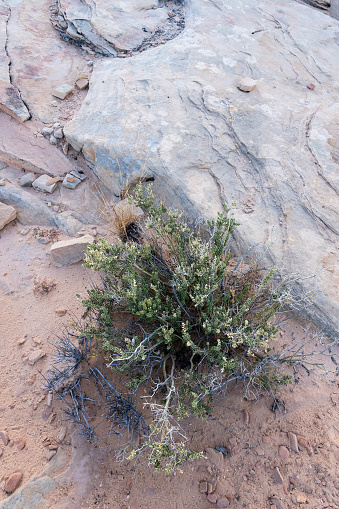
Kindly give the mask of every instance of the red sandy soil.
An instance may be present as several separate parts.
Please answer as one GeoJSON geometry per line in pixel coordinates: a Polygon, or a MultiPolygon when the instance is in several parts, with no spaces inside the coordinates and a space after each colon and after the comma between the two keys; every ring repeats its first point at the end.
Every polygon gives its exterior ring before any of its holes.
{"type": "MultiPolygon", "coordinates": [[[[190,418],[181,422],[193,450],[205,452],[205,458],[186,463],[180,472],[166,476],[147,467],[145,463],[117,462],[108,442],[102,441],[99,447],[89,444],[67,425],[67,433],[50,465],[63,453],[68,463],[72,462],[72,477],[45,497],[49,508],[56,509],[84,508],[119,509],[208,509],[227,506],[250,509],[312,508],[339,507],[338,455],[339,437],[339,387],[334,375],[321,376],[299,367],[294,372],[294,384],[283,388],[278,397],[286,403],[286,412],[272,412],[272,399],[264,395],[259,401],[243,400],[240,386],[216,402],[213,414],[204,419],[190,418]],[[289,448],[289,431],[305,441],[298,454],[289,448]],[[201,481],[210,483],[214,498],[199,491],[201,481]],[[225,457],[212,451],[216,445],[224,447],[230,451],[225,457]],[[277,466],[283,482],[278,484],[273,476],[277,466]],[[78,460],[74,460],[75,449],[79,451],[78,460]]],[[[61,268],[54,267],[49,254],[50,244],[41,245],[31,233],[21,235],[22,226],[14,221],[0,232],[0,430],[6,430],[10,438],[9,446],[0,445],[0,488],[4,487],[6,477],[18,470],[22,472],[24,485],[45,469],[47,462],[43,440],[47,437],[57,444],[60,428],[66,424],[62,403],[54,400],[50,408],[46,404],[47,394],[43,392],[43,377],[50,364],[52,347],[48,340],[60,332],[62,326],[81,316],[83,309],[75,294],[85,294],[85,289],[97,275],[77,264],[61,268]],[[48,294],[34,293],[35,282],[44,278],[56,283],[48,294]],[[28,354],[36,348],[42,348],[47,355],[32,366],[27,363],[28,354]],[[26,441],[25,447],[19,451],[16,442],[19,438],[26,441]],[[68,312],[60,318],[54,311],[62,307],[68,312]],[[19,339],[26,339],[22,345],[16,344],[19,339]]],[[[290,321],[283,324],[280,342],[289,343],[304,334],[304,324],[290,321]]],[[[335,352],[328,360],[328,369],[336,370],[335,352]]],[[[0,505],[7,495],[0,490],[0,505]]]]}

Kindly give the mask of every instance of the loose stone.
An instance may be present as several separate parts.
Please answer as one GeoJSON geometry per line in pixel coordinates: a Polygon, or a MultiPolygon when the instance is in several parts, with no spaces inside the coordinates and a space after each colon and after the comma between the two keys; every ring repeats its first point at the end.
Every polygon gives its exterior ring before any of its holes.
{"type": "Polygon", "coordinates": [[[20,186],[25,187],[31,187],[33,183],[36,179],[37,178],[35,174],[33,173],[25,173],[20,179],[20,186]]]}
{"type": "Polygon", "coordinates": [[[19,485],[21,481],[23,476],[22,472],[16,472],[12,474],[11,474],[9,478],[7,480],[4,487],[5,491],[9,494],[14,492],[19,485]]]}
{"type": "Polygon", "coordinates": [[[64,135],[63,134],[63,130],[60,128],[54,131],[54,137],[57,139],[62,139],[64,135]]]}
{"type": "Polygon", "coordinates": [[[280,484],[283,484],[283,478],[278,467],[276,467],[273,471],[273,476],[275,481],[280,484]]]}
{"type": "Polygon", "coordinates": [[[38,350],[34,350],[28,357],[28,364],[33,365],[39,360],[45,356],[46,354],[43,350],[39,349],[38,350]]]}
{"type": "Polygon", "coordinates": [[[279,449],[279,456],[285,461],[287,461],[289,457],[289,450],[284,446],[280,446],[279,449]]]}
{"type": "Polygon", "coordinates": [[[53,193],[57,186],[57,182],[55,182],[51,184],[47,184],[51,179],[52,178],[48,175],[42,175],[34,181],[32,185],[34,189],[45,192],[52,193],[53,193]]]}
{"type": "Polygon", "coordinates": [[[62,100],[63,100],[72,93],[74,89],[71,85],[67,84],[64,84],[58,87],[53,90],[52,95],[62,100]]]}
{"type": "Polygon", "coordinates": [[[299,452],[297,436],[293,433],[289,432],[288,434],[289,440],[290,449],[293,451],[297,453],[299,452]]]}
{"type": "Polygon", "coordinates": [[[9,437],[8,433],[4,430],[1,430],[0,433],[0,438],[6,447],[8,445],[9,441],[9,437]]]}
{"type": "Polygon", "coordinates": [[[18,451],[19,449],[19,451],[25,448],[26,444],[26,441],[25,440],[21,438],[22,439],[17,439],[15,442],[15,444],[17,448],[18,451]]]}
{"type": "Polygon", "coordinates": [[[225,497],[220,497],[217,501],[217,507],[220,508],[225,508],[229,506],[229,502],[227,498],[225,497]]]}
{"type": "Polygon", "coordinates": [[[12,206],[6,205],[0,202],[0,230],[2,229],[8,224],[16,218],[16,211],[12,206]]]}
{"type": "Polygon", "coordinates": [[[250,78],[242,78],[238,83],[237,88],[241,90],[241,91],[248,92],[252,91],[255,88],[257,81],[250,78]]]}

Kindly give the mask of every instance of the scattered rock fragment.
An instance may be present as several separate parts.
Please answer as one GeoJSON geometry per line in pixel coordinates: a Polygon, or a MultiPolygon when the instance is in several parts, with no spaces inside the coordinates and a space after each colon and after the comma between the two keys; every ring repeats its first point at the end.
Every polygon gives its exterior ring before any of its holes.
{"type": "Polygon", "coordinates": [[[199,492],[202,493],[207,493],[208,486],[206,481],[201,481],[199,484],[199,492]]]}
{"type": "Polygon", "coordinates": [[[46,400],[46,405],[50,407],[52,404],[53,399],[53,395],[50,391],[47,395],[46,400]]]}
{"type": "Polygon", "coordinates": [[[283,461],[287,461],[289,457],[289,450],[284,446],[280,446],[279,449],[279,455],[282,459],[283,461]]]}
{"type": "Polygon", "coordinates": [[[283,478],[281,473],[278,467],[276,467],[273,471],[273,476],[275,481],[280,484],[283,484],[284,479],[283,478]]]}
{"type": "Polygon", "coordinates": [[[59,432],[59,434],[58,438],[59,442],[62,442],[64,439],[66,435],[67,431],[66,426],[62,426],[59,432]]]}
{"type": "Polygon", "coordinates": [[[50,136],[53,132],[53,128],[49,127],[44,127],[41,132],[45,136],[50,136]]]}
{"type": "Polygon", "coordinates": [[[79,170],[73,170],[69,173],[73,176],[81,180],[82,181],[86,179],[88,177],[82,169],[77,169],[79,170]]]}
{"type": "Polygon", "coordinates": [[[24,344],[26,342],[26,338],[21,338],[17,340],[17,345],[19,345],[19,346],[24,344]]]}
{"type": "Polygon", "coordinates": [[[217,503],[218,498],[216,494],[213,494],[211,493],[207,495],[207,500],[212,503],[214,504],[217,503]]]}
{"type": "Polygon", "coordinates": [[[271,442],[271,440],[269,436],[267,435],[263,435],[262,440],[263,443],[267,444],[271,442]]]}
{"type": "Polygon", "coordinates": [[[224,462],[223,458],[223,454],[220,452],[218,452],[211,448],[207,448],[206,450],[206,454],[208,459],[215,467],[221,471],[223,470],[224,462]]]}
{"type": "Polygon", "coordinates": [[[64,84],[55,88],[52,93],[53,96],[63,100],[67,97],[72,93],[74,89],[73,86],[72,86],[68,84],[64,84]]]}
{"type": "Polygon", "coordinates": [[[48,175],[42,175],[36,179],[32,184],[34,189],[44,192],[53,193],[57,186],[57,182],[55,182],[51,184],[47,184],[47,182],[51,180],[51,177],[48,175]]]}
{"type": "Polygon", "coordinates": [[[27,235],[30,231],[31,228],[28,226],[24,228],[20,231],[20,234],[24,236],[25,235],[27,235]]]}
{"type": "Polygon", "coordinates": [[[54,137],[59,140],[60,139],[62,139],[64,135],[63,134],[63,130],[60,128],[59,128],[54,131],[54,137]]]}
{"type": "Polygon", "coordinates": [[[87,248],[87,245],[94,242],[94,238],[90,235],[85,235],[79,238],[62,241],[57,242],[51,246],[51,253],[54,263],[58,266],[63,266],[79,262],[84,258],[84,253],[87,248]]]}
{"type": "Polygon", "coordinates": [[[20,179],[20,186],[25,187],[31,187],[33,183],[36,179],[37,178],[35,174],[33,173],[25,173],[20,179]]]}
{"type": "Polygon", "coordinates": [[[288,434],[289,440],[290,449],[295,452],[298,453],[299,453],[298,442],[297,436],[293,433],[289,432],[288,434]]]}
{"type": "Polygon", "coordinates": [[[252,91],[255,87],[257,83],[257,81],[251,78],[245,78],[247,77],[240,79],[237,85],[237,88],[241,90],[241,91],[248,92],[252,91]]]}
{"type": "Polygon", "coordinates": [[[43,410],[41,415],[43,420],[45,421],[48,420],[48,419],[52,413],[52,407],[46,405],[43,410]]]}
{"type": "Polygon", "coordinates": [[[15,440],[15,444],[17,448],[18,451],[19,449],[19,451],[25,448],[26,444],[26,441],[24,439],[20,438],[20,439],[15,440]]]}
{"type": "Polygon", "coordinates": [[[316,88],[315,84],[311,83],[310,82],[307,86],[308,89],[313,90],[316,88]]]}
{"type": "Polygon", "coordinates": [[[225,508],[230,506],[228,499],[225,497],[220,497],[217,501],[217,507],[220,508],[225,508]]]}
{"type": "Polygon", "coordinates": [[[14,492],[19,485],[23,477],[23,476],[22,472],[16,472],[12,474],[11,474],[7,480],[4,487],[5,491],[9,494],[14,492]]]}
{"type": "Polygon", "coordinates": [[[9,441],[9,437],[8,433],[4,430],[1,430],[0,433],[0,438],[6,447],[8,445],[9,441]]]}
{"type": "Polygon", "coordinates": [[[48,450],[45,455],[47,460],[50,461],[56,453],[58,451],[54,450],[48,450]]]}
{"type": "Polygon", "coordinates": [[[12,206],[6,205],[0,202],[0,230],[2,229],[8,224],[16,218],[16,211],[12,206]]]}
{"type": "Polygon", "coordinates": [[[62,183],[63,186],[70,189],[75,189],[81,182],[81,180],[70,174],[67,174],[64,179],[62,183]]]}
{"type": "Polygon", "coordinates": [[[0,186],[2,186],[6,185],[6,181],[3,177],[1,180],[0,178],[0,186]]]}
{"type": "Polygon", "coordinates": [[[28,360],[28,364],[33,365],[39,360],[45,356],[46,354],[43,350],[39,349],[38,349],[36,350],[35,350],[29,355],[28,360]]]}
{"type": "Polygon", "coordinates": [[[53,135],[51,135],[49,139],[50,143],[54,145],[56,145],[58,141],[56,137],[53,135]]]}
{"type": "Polygon", "coordinates": [[[56,309],[55,312],[57,315],[57,316],[61,317],[66,315],[67,311],[67,309],[65,308],[59,308],[61,309],[56,309]]]}

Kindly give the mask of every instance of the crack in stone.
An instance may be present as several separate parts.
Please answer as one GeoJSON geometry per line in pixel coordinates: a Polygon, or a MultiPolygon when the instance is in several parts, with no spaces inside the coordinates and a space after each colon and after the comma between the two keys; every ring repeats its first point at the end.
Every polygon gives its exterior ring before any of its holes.
{"type": "Polygon", "coordinates": [[[12,14],[11,7],[6,4],[7,9],[8,7],[9,14],[6,21],[6,38],[5,45],[4,49],[8,59],[8,70],[9,82],[16,91],[18,95],[19,98],[26,108],[29,115],[29,120],[32,116],[29,107],[26,101],[24,100],[18,87],[14,84],[12,74],[11,72],[12,60],[9,53],[8,44],[9,40],[8,35],[8,25],[12,14]]]}

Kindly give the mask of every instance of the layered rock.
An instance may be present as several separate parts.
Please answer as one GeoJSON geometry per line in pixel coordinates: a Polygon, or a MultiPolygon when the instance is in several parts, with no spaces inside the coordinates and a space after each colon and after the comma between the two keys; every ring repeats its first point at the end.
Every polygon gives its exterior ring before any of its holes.
{"type": "Polygon", "coordinates": [[[206,2],[202,0],[187,2],[186,29],[180,36],[164,45],[125,60],[106,59],[95,65],[88,95],[77,115],[64,129],[68,140],[77,150],[81,150],[99,178],[118,195],[125,185],[143,176],[153,176],[158,189],[174,206],[179,206],[192,215],[215,216],[223,203],[234,204],[234,215],[241,224],[236,238],[241,251],[254,244],[266,245],[272,241],[267,257],[285,272],[296,272],[305,276],[317,273],[316,279],[306,280],[300,285],[304,291],[313,291],[314,301],[313,315],[334,329],[338,317],[336,251],[335,243],[338,237],[337,154],[339,142],[337,132],[339,77],[339,23],[316,9],[296,2],[282,1],[277,5],[268,0],[247,0],[245,12],[242,0],[206,2]],[[248,93],[239,90],[236,85],[243,76],[256,80],[256,88],[248,93]]]}
{"type": "Polygon", "coordinates": [[[24,121],[30,118],[30,114],[20,95],[18,89],[11,83],[10,66],[11,62],[8,51],[8,40],[7,27],[11,12],[7,4],[2,0],[0,0],[0,109],[20,120],[24,121]]]}
{"type": "Polygon", "coordinates": [[[166,8],[160,6],[159,0],[120,0],[116,1],[98,0],[59,0],[59,28],[64,28],[68,37],[83,42],[102,54],[108,56],[116,56],[119,51],[129,51],[139,47],[146,36],[152,34],[167,21],[168,17],[166,8]]]}
{"type": "Polygon", "coordinates": [[[85,64],[84,57],[76,47],[72,47],[60,38],[58,33],[51,24],[50,18],[52,11],[51,0],[6,0],[10,10],[10,15],[7,25],[7,50],[11,60],[11,82],[20,92],[22,98],[28,106],[32,116],[38,118],[44,122],[54,122],[62,116],[69,117],[69,105],[59,102],[54,106],[52,92],[57,87],[66,83],[73,84],[78,74],[85,64]]]}

